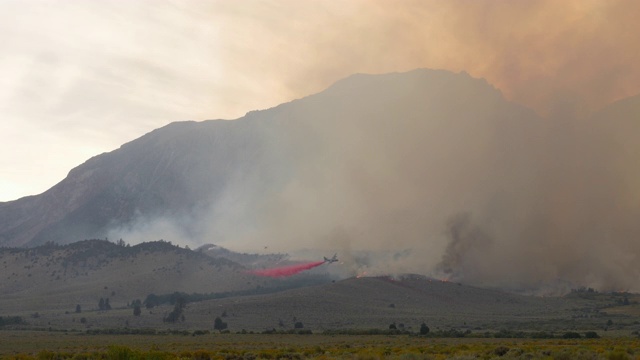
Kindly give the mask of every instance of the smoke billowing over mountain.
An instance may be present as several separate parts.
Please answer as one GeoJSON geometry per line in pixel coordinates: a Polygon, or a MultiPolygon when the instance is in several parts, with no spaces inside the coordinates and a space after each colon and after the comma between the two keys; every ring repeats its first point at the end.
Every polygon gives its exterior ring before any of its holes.
{"type": "Polygon", "coordinates": [[[270,250],[294,252],[299,249],[337,250],[341,259],[352,272],[370,274],[416,272],[469,283],[545,292],[565,292],[568,286],[637,290],[638,266],[638,192],[633,186],[639,175],[631,165],[639,151],[631,135],[637,126],[633,121],[640,108],[636,97],[585,119],[565,117],[546,119],[521,106],[505,101],[500,92],[482,80],[443,71],[418,70],[407,73],[382,75],[356,75],[339,82],[324,92],[268,110],[247,114],[248,119],[267,122],[279,138],[271,143],[273,153],[288,154],[284,165],[265,166],[229,186],[201,224],[200,235],[233,248],[256,249],[266,245],[270,250]],[[264,179],[273,179],[267,188],[264,179]]]}
{"type": "Polygon", "coordinates": [[[320,93],[267,110],[251,112],[239,120],[177,123],[157,130],[114,151],[92,159],[72,171],[67,179],[42,195],[2,204],[2,214],[9,214],[0,234],[14,243],[28,245],[51,240],[67,242],[92,237],[118,239],[134,242],[162,239],[192,246],[213,242],[234,250],[303,253],[319,257],[336,252],[349,275],[368,274],[420,273],[475,284],[545,292],[566,291],[568,286],[589,286],[605,290],[638,290],[638,275],[640,193],[635,186],[640,180],[636,164],[640,151],[636,141],[640,98],[636,97],[615,103],[591,116],[579,119],[568,113],[543,118],[527,108],[506,100],[501,92],[483,80],[442,70],[416,70],[405,73],[350,76],[320,93]]]}

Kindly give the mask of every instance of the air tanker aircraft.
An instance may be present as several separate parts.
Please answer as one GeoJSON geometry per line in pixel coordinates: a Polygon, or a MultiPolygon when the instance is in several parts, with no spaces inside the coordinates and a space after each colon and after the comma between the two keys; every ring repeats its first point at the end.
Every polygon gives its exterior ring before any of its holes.
{"type": "Polygon", "coordinates": [[[331,258],[324,257],[324,262],[327,263],[332,264],[330,263],[336,262],[338,261],[337,257],[337,253],[331,258]]]}

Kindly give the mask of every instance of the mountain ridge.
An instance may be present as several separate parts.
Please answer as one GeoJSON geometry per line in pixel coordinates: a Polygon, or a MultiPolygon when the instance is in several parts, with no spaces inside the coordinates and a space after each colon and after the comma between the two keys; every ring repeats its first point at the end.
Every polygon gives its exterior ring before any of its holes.
{"type": "Polygon", "coordinates": [[[465,73],[420,69],[411,72],[373,75],[360,74],[345,78],[324,91],[264,110],[250,112],[235,121],[176,122],[155,130],[110,152],[95,157],[72,170],[67,178],[43,194],[0,204],[0,245],[29,247],[48,242],[68,243],[89,238],[121,238],[133,243],[164,238],[190,247],[212,242],[235,250],[268,248],[275,253],[305,248],[341,255],[353,275],[366,271],[377,274],[444,272],[443,276],[471,284],[532,290],[559,286],[558,292],[568,292],[567,286],[637,290],[638,265],[628,254],[640,253],[634,234],[640,233],[637,223],[639,194],[635,189],[640,173],[631,165],[640,154],[640,148],[634,139],[637,97],[613,104],[587,120],[571,118],[543,119],[530,109],[505,99],[500,91],[482,79],[476,79],[465,73]],[[353,254],[368,248],[373,255],[363,258],[353,254]]]}
{"type": "MultiPolygon", "coordinates": [[[[357,93],[375,84],[395,84],[398,78],[409,79],[413,87],[432,78],[443,84],[455,79],[491,89],[501,98],[500,92],[483,80],[474,79],[464,72],[460,75],[441,70],[418,69],[411,72],[375,75],[356,74],[337,82],[325,91],[267,109],[248,112],[244,117],[233,120],[178,121],[154,130],[109,152],[94,156],[70,171],[65,179],[41,194],[29,196],[0,204],[0,245],[19,246],[32,246],[51,241],[67,243],[88,238],[104,238],[109,227],[131,221],[139,213],[150,216],[177,215],[157,212],[158,208],[169,202],[176,212],[199,211],[197,207],[206,208],[211,204],[197,204],[208,196],[205,192],[221,192],[213,187],[194,184],[175,173],[196,171],[199,182],[208,177],[224,187],[225,177],[214,169],[221,164],[228,168],[242,162],[250,162],[236,172],[246,172],[253,167],[259,167],[257,161],[251,162],[251,157],[274,143],[282,142],[282,126],[297,126],[291,117],[296,118],[299,105],[308,102],[315,102],[323,97],[340,98],[351,92],[357,93]],[[195,162],[204,160],[207,152],[217,158],[201,166],[195,162]],[[191,149],[183,149],[176,159],[179,143],[189,144],[191,149]],[[169,170],[174,162],[185,164],[178,170],[169,170]],[[293,116],[280,118],[282,111],[293,112],[293,116]],[[127,187],[137,187],[135,196],[128,191],[127,187]],[[215,150],[224,152],[227,157],[215,156],[215,150]],[[190,161],[185,152],[189,152],[197,160],[190,161]],[[199,188],[191,194],[188,189],[194,187],[199,188]],[[171,192],[177,187],[180,195],[171,192]],[[155,186],[158,182],[164,183],[163,187],[155,186]],[[213,174],[207,176],[202,173],[208,171],[213,174]],[[230,145],[236,148],[225,151],[230,145]],[[154,155],[146,148],[153,148],[154,155]],[[157,194],[164,190],[168,194],[157,194]]],[[[400,81],[392,91],[386,90],[385,94],[403,90],[404,81],[400,81]]],[[[276,149],[269,161],[278,156],[285,158],[283,149],[276,149]]],[[[412,86],[402,96],[414,91],[412,86]]]]}

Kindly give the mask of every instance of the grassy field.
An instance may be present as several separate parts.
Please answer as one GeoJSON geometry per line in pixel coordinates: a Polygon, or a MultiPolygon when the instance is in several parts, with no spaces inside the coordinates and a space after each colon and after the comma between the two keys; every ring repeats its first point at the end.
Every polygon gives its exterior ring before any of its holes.
{"type": "Polygon", "coordinates": [[[259,359],[352,359],[504,359],[640,359],[640,338],[613,338],[562,340],[485,339],[481,338],[439,339],[405,335],[317,335],[249,334],[207,334],[198,336],[170,335],[89,335],[81,333],[17,331],[1,331],[0,358],[35,359],[259,359]]]}

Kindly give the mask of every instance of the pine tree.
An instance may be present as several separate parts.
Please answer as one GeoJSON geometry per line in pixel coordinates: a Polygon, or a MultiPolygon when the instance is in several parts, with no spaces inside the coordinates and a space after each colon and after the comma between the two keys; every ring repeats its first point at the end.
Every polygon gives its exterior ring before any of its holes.
{"type": "Polygon", "coordinates": [[[216,317],[214,321],[214,329],[217,330],[223,330],[227,328],[227,323],[222,321],[223,320],[219,317],[216,317]]]}

